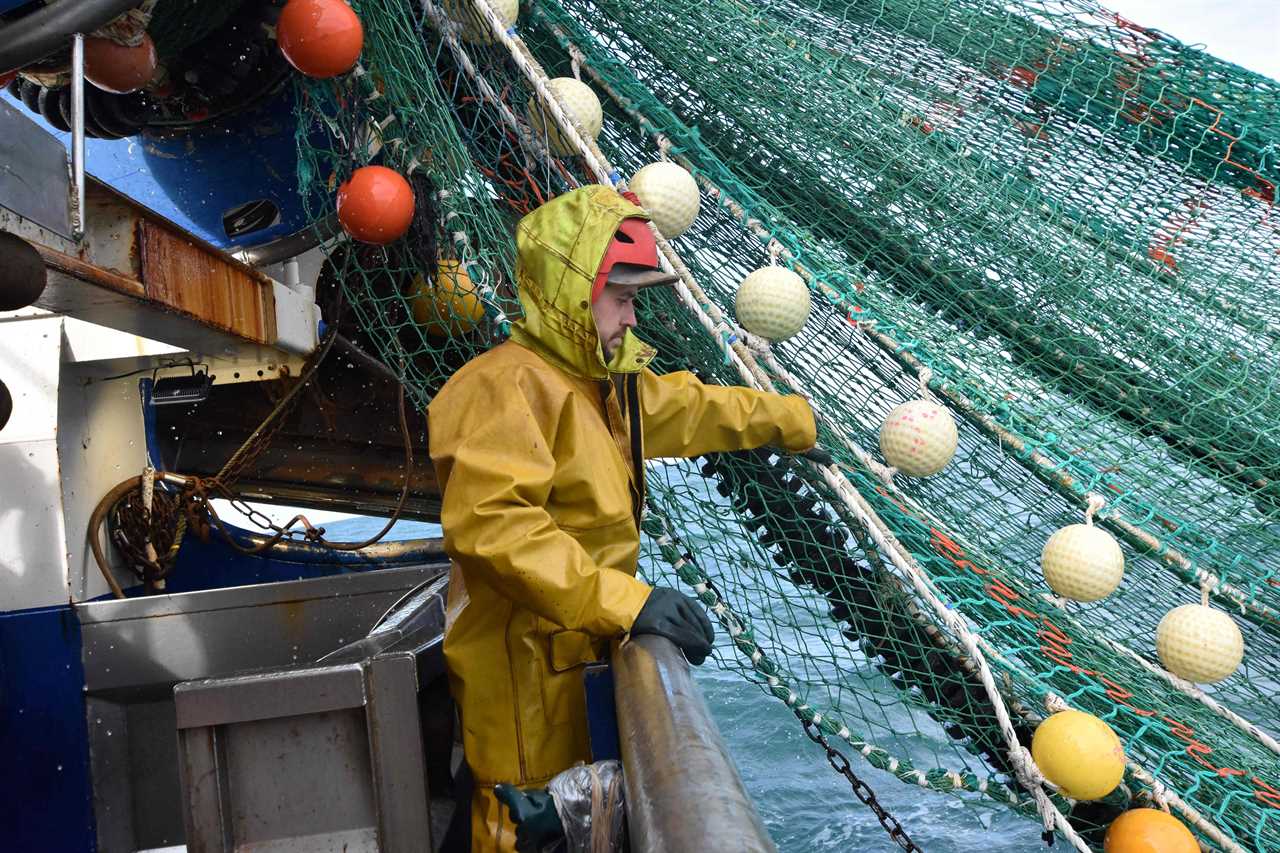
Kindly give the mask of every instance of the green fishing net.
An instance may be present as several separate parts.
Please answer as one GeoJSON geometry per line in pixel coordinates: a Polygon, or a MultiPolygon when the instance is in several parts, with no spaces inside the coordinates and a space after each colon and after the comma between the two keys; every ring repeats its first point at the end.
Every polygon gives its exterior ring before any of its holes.
{"type": "Polygon", "coordinates": [[[1038,722],[1063,704],[1098,715],[1122,738],[1129,764],[1122,786],[1098,803],[1052,798],[1083,841],[1099,850],[1104,829],[1123,808],[1164,803],[1212,849],[1280,850],[1280,765],[1270,731],[1280,723],[1280,232],[1275,212],[1280,86],[1085,2],[680,0],[540,0],[524,6],[506,44],[469,2],[359,0],[366,49],[353,75],[299,84],[301,189],[317,221],[330,214],[337,186],[362,164],[385,164],[410,177],[419,206],[409,236],[387,246],[331,243],[320,295],[329,316],[400,375],[421,407],[462,362],[503,339],[518,310],[513,286],[514,222],[546,198],[601,177],[584,156],[554,156],[527,116],[537,79],[577,75],[601,97],[605,123],[596,143],[617,180],[662,157],[688,168],[701,184],[701,215],[673,244],[699,291],[644,294],[640,335],[660,348],[660,370],[692,369],[707,382],[742,384],[744,352],[779,391],[807,394],[821,415],[820,441],[857,497],[809,462],[765,450],[650,465],[644,571],[699,593],[735,640],[717,660],[767,691],[837,747],[912,784],[1037,815],[991,693],[998,694],[1017,742],[1027,746],[1038,722]],[[1199,689],[1167,679],[1155,650],[1155,627],[1168,610],[1206,597],[1240,626],[1247,654],[1235,675],[1199,689]],[[1127,558],[1123,584],[1104,600],[1086,605],[1054,598],[1040,573],[1040,551],[1055,529],[1082,521],[1092,495],[1095,523],[1115,536],[1127,558]],[[730,323],[737,283],[773,258],[805,275],[813,312],[800,334],[753,354],[730,323]],[[950,410],[959,428],[959,449],[947,468],[933,477],[883,476],[877,434],[888,412],[927,392],[950,410]]]}

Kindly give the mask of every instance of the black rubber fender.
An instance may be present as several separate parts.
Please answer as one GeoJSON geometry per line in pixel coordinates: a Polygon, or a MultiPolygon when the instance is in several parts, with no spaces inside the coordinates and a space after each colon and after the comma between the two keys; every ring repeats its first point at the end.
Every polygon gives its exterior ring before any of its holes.
{"type": "Polygon", "coordinates": [[[43,87],[38,87],[37,103],[38,107],[36,112],[44,118],[55,129],[65,132],[70,132],[69,110],[70,94],[69,87],[62,87],[54,89],[43,87]],[[67,114],[65,118],[59,104],[59,96],[65,94],[68,105],[67,114]]]}

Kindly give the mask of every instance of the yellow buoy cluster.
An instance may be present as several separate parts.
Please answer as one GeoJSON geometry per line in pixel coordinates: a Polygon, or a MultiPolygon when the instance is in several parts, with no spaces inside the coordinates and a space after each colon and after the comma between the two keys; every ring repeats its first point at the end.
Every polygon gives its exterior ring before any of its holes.
{"type": "MultiPolygon", "coordinates": [[[[1052,715],[1039,724],[1034,734],[1031,749],[1032,755],[1043,776],[1064,795],[1079,800],[1098,800],[1110,794],[1122,781],[1126,762],[1123,746],[1119,738],[1106,722],[1096,716],[1077,710],[1063,710],[1052,715]]],[[[1138,808],[1124,812],[1111,823],[1105,836],[1104,853],[1198,853],[1199,847],[1193,835],[1179,820],[1158,809],[1138,808]]]]}

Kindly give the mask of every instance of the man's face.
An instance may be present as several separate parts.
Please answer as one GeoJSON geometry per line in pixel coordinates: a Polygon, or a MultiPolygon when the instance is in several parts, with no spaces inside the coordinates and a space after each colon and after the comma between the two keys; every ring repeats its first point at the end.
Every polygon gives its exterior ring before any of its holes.
{"type": "Polygon", "coordinates": [[[600,296],[592,305],[592,311],[606,363],[610,360],[622,342],[626,332],[637,325],[634,308],[634,301],[639,288],[633,285],[619,285],[606,282],[600,296]]]}

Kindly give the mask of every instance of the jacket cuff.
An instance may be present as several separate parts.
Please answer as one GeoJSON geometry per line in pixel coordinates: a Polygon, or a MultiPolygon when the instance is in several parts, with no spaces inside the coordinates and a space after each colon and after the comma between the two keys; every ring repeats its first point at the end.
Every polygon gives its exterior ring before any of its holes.
{"type": "Polygon", "coordinates": [[[604,635],[628,633],[652,591],[652,587],[643,581],[622,571],[616,570],[602,570],[601,585],[602,600],[607,603],[603,611],[611,616],[614,623],[611,630],[601,631],[604,635]]]}

